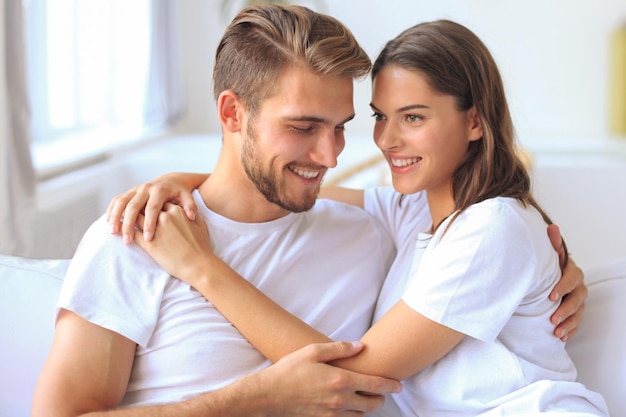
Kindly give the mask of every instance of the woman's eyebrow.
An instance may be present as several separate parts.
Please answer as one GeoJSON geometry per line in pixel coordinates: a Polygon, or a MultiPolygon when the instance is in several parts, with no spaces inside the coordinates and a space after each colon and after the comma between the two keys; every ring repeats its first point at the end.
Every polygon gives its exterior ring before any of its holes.
{"type": "MultiPolygon", "coordinates": [[[[408,105],[400,108],[396,110],[396,113],[404,112],[404,111],[416,109],[429,109],[430,107],[426,105],[418,104],[414,104],[412,105],[408,105]]],[[[378,109],[373,103],[370,103],[370,106],[373,110],[382,114],[383,112],[378,109]]]]}

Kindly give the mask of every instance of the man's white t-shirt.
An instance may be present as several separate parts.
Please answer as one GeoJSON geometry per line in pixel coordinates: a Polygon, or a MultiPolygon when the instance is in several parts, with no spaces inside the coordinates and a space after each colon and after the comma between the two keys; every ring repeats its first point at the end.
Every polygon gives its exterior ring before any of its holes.
{"type": "MultiPolygon", "coordinates": [[[[70,310],[93,323],[119,333],[138,344],[130,382],[123,404],[132,405],[163,403],[180,400],[225,386],[242,376],[268,366],[269,362],[201,295],[183,282],[169,276],[137,245],[124,246],[121,237],[110,235],[108,223],[102,218],[93,224],[83,239],[70,265],[57,307],[70,310]]],[[[279,304],[317,329],[336,340],[359,340],[370,324],[379,290],[392,257],[393,245],[382,229],[363,210],[327,200],[319,200],[310,211],[286,216],[266,223],[238,223],[208,210],[197,191],[193,193],[201,216],[207,224],[214,252],[244,277],[279,304]]]]}
{"type": "Polygon", "coordinates": [[[473,205],[452,221],[454,214],[441,224],[433,236],[423,233],[431,227],[425,195],[421,193],[404,196],[401,203],[399,194],[389,188],[366,190],[365,209],[380,222],[396,239],[398,254],[381,292],[375,316],[376,321],[392,306],[401,299],[420,314],[466,335],[459,345],[434,364],[404,382],[404,392],[393,396],[403,416],[491,416],[528,414],[553,411],[569,411],[569,415],[608,415],[603,399],[575,381],[576,371],[564,348],[564,343],[553,335],[554,328],[549,319],[558,304],[549,301],[548,295],[560,276],[558,258],[548,239],[545,222],[534,208],[524,207],[516,200],[508,198],[495,198],[473,205]]]}

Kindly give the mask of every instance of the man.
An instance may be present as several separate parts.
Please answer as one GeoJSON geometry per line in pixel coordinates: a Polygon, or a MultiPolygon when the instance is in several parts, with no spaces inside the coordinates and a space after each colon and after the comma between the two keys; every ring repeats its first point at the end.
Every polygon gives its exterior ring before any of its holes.
{"type": "MultiPolygon", "coordinates": [[[[371,63],[346,28],[332,18],[297,7],[265,6],[252,7],[239,14],[228,28],[217,49],[213,86],[223,134],[223,147],[215,171],[193,194],[202,218],[208,224],[215,253],[281,305],[334,339],[357,340],[368,328],[378,291],[393,252],[388,238],[361,210],[328,201],[315,202],[325,170],[334,166],[344,144],[343,127],[353,116],[352,91],[353,79],[366,75],[371,63]]],[[[380,407],[383,398],[356,395],[357,390],[382,394],[400,389],[393,381],[350,373],[323,364],[336,358],[356,354],[360,347],[347,344],[311,346],[266,369],[268,363],[202,296],[163,271],[137,246],[126,247],[119,237],[110,235],[107,222],[101,218],[87,233],[69,269],[60,299],[55,338],[34,397],[33,415],[78,415],[89,412],[116,409],[107,415],[133,416],[146,415],[354,415],[380,407]]]]}
{"type": "MultiPolygon", "coordinates": [[[[369,325],[377,295],[392,255],[392,245],[364,212],[350,206],[329,202],[314,205],[323,175],[332,166],[344,146],[343,127],[353,116],[353,79],[367,76],[371,61],[347,29],[335,19],[298,7],[263,6],[243,10],[228,28],[217,49],[214,77],[214,91],[223,132],[223,147],[215,171],[194,196],[205,220],[210,226],[216,251],[262,290],[308,322],[338,340],[357,340],[369,325]],[[346,271],[336,272],[337,265],[346,265],[346,271]]],[[[111,235],[105,218],[94,223],[83,239],[69,269],[58,304],[55,338],[33,399],[33,415],[69,416],[114,409],[109,415],[207,415],[208,410],[241,415],[267,414],[316,415],[371,411],[382,404],[382,396],[358,396],[357,390],[381,394],[401,389],[398,383],[381,378],[339,372],[323,362],[356,353],[361,347],[342,344],[314,347],[266,370],[269,364],[221,314],[187,285],[167,275],[139,246],[126,247],[119,237],[111,235]],[[304,392],[289,401],[284,396],[296,388],[304,392]],[[312,372],[327,373],[321,381],[312,372]],[[226,404],[236,396],[239,404],[226,404]]]]}

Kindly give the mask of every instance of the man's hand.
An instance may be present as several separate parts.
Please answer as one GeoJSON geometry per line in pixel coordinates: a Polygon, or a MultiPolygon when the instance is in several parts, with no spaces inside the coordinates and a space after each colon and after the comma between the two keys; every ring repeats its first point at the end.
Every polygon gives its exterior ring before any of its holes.
{"type": "MultiPolygon", "coordinates": [[[[330,361],[354,356],[364,348],[360,342],[333,342],[329,343],[309,345],[283,358],[269,368],[243,378],[231,387],[239,391],[239,398],[252,404],[260,415],[285,416],[360,416],[380,408],[384,402],[383,394],[400,392],[403,386],[397,381],[375,376],[364,375],[332,366],[326,363],[330,361]],[[245,395],[254,392],[258,393],[258,397],[245,395]],[[367,392],[373,394],[363,395],[358,392],[367,392]]],[[[251,415],[258,415],[251,411],[251,415]]]]}
{"type": "Polygon", "coordinates": [[[556,326],[554,335],[564,341],[568,340],[575,335],[581,322],[588,291],[583,281],[584,277],[583,272],[568,255],[567,251],[562,239],[558,226],[551,224],[548,228],[548,235],[553,246],[559,255],[559,260],[562,272],[562,276],[560,280],[553,289],[549,297],[553,301],[557,301],[561,298],[561,304],[551,317],[551,322],[556,326]]]}

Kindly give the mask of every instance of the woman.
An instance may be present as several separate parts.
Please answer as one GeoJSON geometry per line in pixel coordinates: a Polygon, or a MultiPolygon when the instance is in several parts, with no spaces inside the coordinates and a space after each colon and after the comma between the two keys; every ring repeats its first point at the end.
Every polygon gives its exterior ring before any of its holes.
{"type": "MultiPolygon", "coordinates": [[[[547,297],[561,275],[557,258],[544,231],[550,221],[531,196],[529,176],[515,152],[513,128],[497,66],[484,44],[469,29],[447,20],[416,25],[389,42],[374,63],[372,108],[375,121],[374,138],[390,166],[394,190],[384,188],[345,192],[344,198],[361,206],[382,223],[395,238],[398,253],[381,293],[373,326],[361,339],[367,348],[355,358],[337,361],[336,365],[361,372],[404,380],[405,390],[394,397],[403,415],[486,415],[533,414],[568,411],[570,415],[609,415],[602,397],[574,381],[576,372],[562,341],[554,338],[549,318],[558,306],[547,297]]],[[[208,238],[202,226],[179,217],[178,229],[190,228],[205,253],[183,269],[167,271],[192,285],[213,303],[260,351],[273,361],[304,345],[328,339],[275,305],[211,253],[208,238]]],[[[170,249],[177,246],[170,241],[165,250],[155,243],[143,247],[160,262],[172,254],[170,249]]]]}

